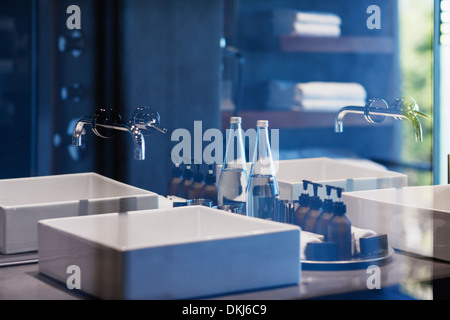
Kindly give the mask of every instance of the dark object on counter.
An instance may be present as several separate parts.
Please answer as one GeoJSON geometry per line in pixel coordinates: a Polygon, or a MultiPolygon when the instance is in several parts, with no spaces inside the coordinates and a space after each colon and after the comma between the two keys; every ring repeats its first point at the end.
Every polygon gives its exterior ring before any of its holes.
{"type": "Polygon", "coordinates": [[[200,165],[197,165],[197,169],[194,175],[193,182],[190,186],[189,188],[188,195],[188,199],[197,199],[201,198],[201,193],[204,186],[205,185],[204,180],[204,176],[202,172],[200,170],[200,165]]]}
{"type": "Polygon", "coordinates": [[[187,200],[187,206],[198,206],[213,207],[213,201],[209,199],[204,199],[198,198],[200,199],[191,199],[187,200]]]}
{"type": "Polygon", "coordinates": [[[320,243],[308,243],[305,250],[305,255],[307,260],[312,261],[338,261],[338,248],[336,242],[322,242],[320,243]]]}
{"type": "Polygon", "coordinates": [[[180,184],[178,189],[177,196],[182,197],[180,198],[188,199],[189,195],[189,189],[193,181],[192,180],[193,173],[189,164],[187,164],[183,174],[183,179],[180,184]]]}
{"type": "Polygon", "coordinates": [[[311,197],[310,202],[310,209],[306,214],[304,220],[304,230],[310,232],[315,232],[316,230],[316,226],[317,218],[321,215],[322,211],[322,201],[318,195],[318,188],[320,187],[324,187],[320,184],[316,183],[312,183],[313,187],[314,195],[311,197]]]}
{"type": "Polygon", "coordinates": [[[187,202],[173,202],[173,206],[174,208],[177,207],[182,207],[187,206],[187,202]]]}
{"type": "Polygon", "coordinates": [[[338,195],[338,201],[335,203],[333,208],[334,214],[333,218],[329,221],[327,230],[328,238],[327,236],[329,242],[336,242],[338,249],[338,256],[339,260],[350,260],[352,257],[352,245],[351,222],[346,214],[346,207],[342,200],[342,188],[336,188],[338,195]]]}
{"type": "Polygon", "coordinates": [[[182,170],[179,166],[179,164],[176,164],[174,168],[172,170],[172,175],[170,181],[169,179],[168,188],[168,196],[179,196],[178,194],[179,186],[182,181],[182,170]]]}
{"type": "Polygon", "coordinates": [[[307,212],[309,211],[310,207],[310,198],[311,198],[307,192],[308,186],[308,185],[312,183],[311,181],[303,180],[303,193],[300,195],[299,200],[299,205],[297,209],[295,211],[293,219],[293,223],[303,229],[304,227],[304,219],[307,212]]]}
{"type": "Polygon", "coordinates": [[[327,198],[323,202],[322,208],[322,212],[318,218],[317,219],[316,224],[316,228],[315,233],[323,235],[325,241],[328,241],[328,232],[327,234],[328,225],[329,221],[333,218],[334,215],[333,210],[333,204],[334,204],[331,198],[331,192],[334,187],[329,185],[326,185],[327,198]]]}
{"type": "Polygon", "coordinates": [[[388,251],[388,239],[387,234],[379,234],[381,235],[376,235],[363,238],[360,238],[360,244],[361,256],[363,257],[376,256],[386,254],[388,251]]]}
{"type": "Polygon", "coordinates": [[[205,178],[205,184],[203,187],[201,191],[201,198],[208,199],[213,201],[213,206],[217,206],[218,200],[218,189],[216,185],[216,177],[213,173],[213,170],[211,165],[205,178]]]}

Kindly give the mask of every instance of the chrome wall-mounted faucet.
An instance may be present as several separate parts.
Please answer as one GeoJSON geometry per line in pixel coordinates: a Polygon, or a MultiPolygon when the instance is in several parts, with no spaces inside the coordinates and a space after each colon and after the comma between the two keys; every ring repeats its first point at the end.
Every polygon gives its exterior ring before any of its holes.
{"type": "Polygon", "coordinates": [[[167,133],[167,129],[162,128],[159,126],[160,122],[160,114],[147,106],[142,108],[137,108],[132,115],[132,119],[128,122],[123,121],[121,115],[110,109],[99,109],[97,113],[92,117],[83,117],[78,120],[73,131],[73,146],[81,146],[81,138],[85,131],[84,129],[85,125],[91,125],[93,133],[102,138],[108,138],[112,137],[108,133],[103,131],[110,129],[129,132],[133,138],[135,149],[135,160],[145,160],[145,140],[144,136],[152,133],[156,130],[162,133],[167,133]]]}
{"type": "Polygon", "coordinates": [[[343,133],[343,120],[346,114],[352,113],[355,114],[363,114],[366,120],[371,123],[381,123],[386,120],[387,117],[391,117],[397,120],[401,120],[408,119],[413,126],[415,131],[415,140],[422,143],[423,139],[422,127],[419,118],[419,116],[429,119],[430,117],[426,114],[419,111],[419,107],[414,99],[410,98],[397,98],[391,107],[388,105],[384,99],[373,99],[369,100],[366,106],[348,106],[341,109],[336,116],[335,121],[335,133],[343,133]]]}

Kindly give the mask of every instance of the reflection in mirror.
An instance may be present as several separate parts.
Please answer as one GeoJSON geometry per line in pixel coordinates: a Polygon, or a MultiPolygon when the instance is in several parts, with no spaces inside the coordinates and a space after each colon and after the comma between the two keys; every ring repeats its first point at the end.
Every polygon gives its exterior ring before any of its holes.
{"type": "MultiPolygon", "coordinates": [[[[405,115],[409,121],[397,122],[392,118],[377,124],[366,123],[360,116],[348,115],[345,133],[338,135],[334,133],[334,118],[340,109],[347,106],[363,107],[372,99],[383,99],[390,103],[400,96],[410,96],[416,99],[422,113],[432,115],[432,69],[433,1],[407,0],[389,1],[377,1],[376,5],[367,1],[286,1],[227,0],[225,4],[225,42],[239,49],[245,60],[241,102],[239,108],[245,126],[251,127],[254,119],[261,117],[268,118],[275,126],[280,128],[280,159],[317,157],[350,158],[370,160],[393,170],[409,174],[409,185],[424,185],[432,183],[431,155],[432,151],[432,120],[420,118],[420,123],[411,114],[405,115]]],[[[225,95],[222,102],[223,125],[234,111],[225,95]]],[[[375,122],[377,118],[368,117],[375,122]]],[[[238,83],[236,76],[233,84],[238,83]]]]}
{"type": "Polygon", "coordinates": [[[361,117],[347,116],[345,133],[334,133],[334,118],[339,109],[349,105],[364,106],[368,99],[381,98],[389,102],[400,96],[414,96],[422,112],[432,115],[432,64],[433,0],[379,0],[374,8],[371,1],[226,0],[189,2],[176,0],[158,1],[117,0],[97,2],[88,0],[66,1],[47,1],[12,0],[0,2],[0,149],[0,179],[88,172],[94,172],[164,195],[172,166],[167,157],[171,150],[170,132],[180,127],[191,131],[194,121],[203,120],[203,128],[228,128],[231,115],[243,117],[243,130],[254,128],[258,119],[268,119],[273,128],[280,129],[280,160],[321,157],[356,159],[408,174],[409,185],[431,184],[432,121],[422,121],[423,143],[415,143],[410,123],[387,120],[380,124],[370,124],[361,117]],[[121,135],[106,140],[87,134],[83,150],[74,149],[71,142],[74,121],[84,115],[93,115],[97,108],[112,108],[128,119],[140,105],[155,105],[168,128],[169,138],[148,139],[160,155],[136,163],[128,138],[121,135]],[[67,7],[76,2],[82,13],[82,34],[66,29],[67,7]]]}

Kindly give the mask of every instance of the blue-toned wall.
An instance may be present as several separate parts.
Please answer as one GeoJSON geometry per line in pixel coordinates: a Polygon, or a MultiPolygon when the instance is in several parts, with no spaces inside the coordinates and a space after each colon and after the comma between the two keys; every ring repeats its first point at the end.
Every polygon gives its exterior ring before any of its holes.
{"type": "Polygon", "coordinates": [[[220,127],[219,105],[220,101],[220,72],[221,54],[219,43],[223,28],[222,1],[196,0],[191,1],[175,0],[129,0],[122,3],[121,16],[123,24],[121,54],[121,79],[123,94],[123,104],[127,114],[139,106],[151,106],[160,112],[162,125],[168,129],[168,134],[164,135],[157,133],[146,138],[147,146],[147,159],[143,161],[136,161],[132,159],[133,152],[130,137],[124,137],[123,167],[119,167],[121,179],[128,183],[166,195],[172,164],[169,155],[174,144],[170,141],[172,131],[179,128],[185,128],[193,132],[194,120],[203,120],[203,130],[220,127]]]}

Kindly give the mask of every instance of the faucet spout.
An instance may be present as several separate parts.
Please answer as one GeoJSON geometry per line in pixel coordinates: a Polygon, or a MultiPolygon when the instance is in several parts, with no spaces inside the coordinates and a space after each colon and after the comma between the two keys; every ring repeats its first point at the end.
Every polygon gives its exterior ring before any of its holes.
{"type": "Polygon", "coordinates": [[[134,153],[135,157],[135,160],[145,160],[145,139],[143,134],[141,130],[135,126],[133,125],[129,128],[129,132],[132,136],[134,143],[135,149],[134,153]]]}
{"type": "Polygon", "coordinates": [[[88,124],[92,125],[92,119],[91,119],[87,117],[81,117],[77,122],[74,128],[73,136],[72,138],[72,142],[73,146],[81,146],[82,140],[82,135],[85,134],[84,125],[88,124]]]}
{"type": "Polygon", "coordinates": [[[423,142],[423,133],[422,126],[418,118],[414,113],[410,112],[411,113],[406,113],[405,116],[410,122],[413,125],[415,133],[415,141],[418,142],[423,142]]]}
{"type": "Polygon", "coordinates": [[[342,133],[343,131],[343,121],[345,116],[350,113],[351,114],[364,114],[365,108],[360,106],[346,106],[339,111],[335,118],[335,132],[338,133],[342,133]]]}

